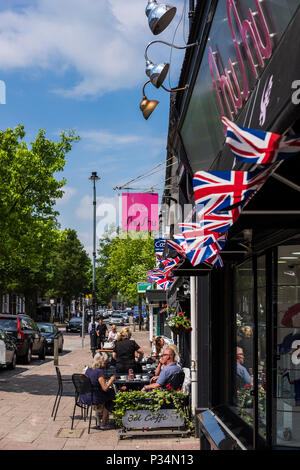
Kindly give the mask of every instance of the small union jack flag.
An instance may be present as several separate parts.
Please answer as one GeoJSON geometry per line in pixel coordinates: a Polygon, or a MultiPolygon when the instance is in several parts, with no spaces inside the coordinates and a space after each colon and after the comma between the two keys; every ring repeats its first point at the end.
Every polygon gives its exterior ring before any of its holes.
{"type": "Polygon", "coordinates": [[[195,203],[202,205],[202,212],[206,214],[219,212],[223,210],[228,210],[233,206],[239,204],[241,208],[250,196],[252,196],[263,184],[273,169],[269,167],[263,170],[245,171],[200,171],[195,173],[193,180],[195,203]]]}
{"type": "Polygon", "coordinates": [[[170,280],[165,278],[157,281],[157,286],[162,289],[165,290],[169,289],[173,284],[174,283],[174,279],[170,280]]]}
{"type": "Polygon", "coordinates": [[[220,255],[218,254],[206,259],[206,261],[204,262],[214,265],[216,267],[223,267],[224,265],[223,261],[220,255]]]}
{"type": "Polygon", "coordinates": [[[181,235],[177,236],[173,235],[174,239],[175,240],[167,240],[167,244],[168,248],[172,250],[176,250],[180,255],[185,256],[185,252],[184,245],[185,239],[181,235]]]}
{"type": "Polygon", "coordinates": [[[275,133],[254,129],[241,127],[232,122],[225,117],[222,117],[222,122],[226,125],[227,129],[226,142],[230,147],[236,158],[243,162],[251,164],[271,164],[295,155],[300,151],[300,135],[288,136],[284,136],[275,133]]]}

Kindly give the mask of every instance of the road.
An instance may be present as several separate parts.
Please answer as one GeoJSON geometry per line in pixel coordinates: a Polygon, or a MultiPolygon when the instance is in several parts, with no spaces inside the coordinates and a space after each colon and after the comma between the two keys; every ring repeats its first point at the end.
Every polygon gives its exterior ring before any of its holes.
{"type": "MultiPolygon", "coordinates": [[[[57,391],[57,381],[55,369],[53,362],[53,356],[49,356],[43,361],[34,356],[30,365],[17,364],[16,369],[11,371],[4,369],[0,370],[0,450],[89,450],[102,449],[109,450],[150,449],[169,450],[199,449],[199,439],[192,437],[184,439],[180,437],[165,438],[133,438],[119,439],[118,430],[102,431],[91,429],[91,434],[87,433],[87,423],[77,417],[74,423],[74,430],[71,431],[71,419],[74,403],[74,390],[72,384],[64,387],[64,391],[69,391],[71,395],[62,397],[55,422],[51,417],[52,409],[57,391]]],[[[71,378],[73,373],[82,371],[83,367],[91,361],[91,356],[88,334],[85,338],[83,349],[80,334],[65,333],[64,351],[59,356],[59,367],[63,377],[71,378]]],[[[137,331],[133,333],[133,337],[147,354],[150,350],[149,333],[145,331],[137,331]]]]}

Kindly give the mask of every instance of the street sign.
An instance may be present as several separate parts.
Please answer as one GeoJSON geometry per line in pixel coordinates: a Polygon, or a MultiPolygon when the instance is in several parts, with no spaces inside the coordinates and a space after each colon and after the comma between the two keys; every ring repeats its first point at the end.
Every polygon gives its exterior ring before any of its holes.
{"type": "Polygon", "coordinates": [[[138,293],[143,293],[147,291],[148,290],[152,290],[154,289],[154,285],[153,283],[145,282],[138,282],[137,285],[138,293]]]}
{"type": "Polygon", "coordinates": [[[154,241],[154,245],[155,253],[163,253],[166,241],[166,239],[162,238],[156,238],[154,241]]]}

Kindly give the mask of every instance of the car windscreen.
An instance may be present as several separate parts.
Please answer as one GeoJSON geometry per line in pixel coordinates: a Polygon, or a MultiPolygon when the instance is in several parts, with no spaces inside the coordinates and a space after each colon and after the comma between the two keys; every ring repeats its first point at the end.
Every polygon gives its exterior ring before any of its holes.
{"type": "Polygon", "coordinates": [[[53,333],[54,331],[54,325],[44,324],[38,323],[37,325],[41,332],[49,333],[53,333]]]}
{"type": "Polygon", "coordinates": [[[112,318],[123,318],[121,314],[116,314],[111,317],[112,318]]]}
{"type": "Polygon", "coordinates": [[[81,323],[82,321],[82,319],[78,317],[74,317],[70,319],[70,322],[73,323],[81,323]]]}
{"type": "Polygon", "coordinates": [[[5,330],[16,331],[18,330],[17,319],[13,319],[2,317],[4,318],[0,318],[0,327],[4,329],[5,330]]]}

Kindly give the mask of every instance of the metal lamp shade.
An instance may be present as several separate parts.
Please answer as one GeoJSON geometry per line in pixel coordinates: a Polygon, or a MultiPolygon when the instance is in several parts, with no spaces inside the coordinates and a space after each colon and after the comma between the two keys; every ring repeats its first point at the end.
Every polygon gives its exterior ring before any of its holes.
{"type": "Polygon", "coordinates": [[[169,70],[169,64],[167,63],[163,63],[156,65],[154,65],[149,59],[146,63],[146,74],[150,79],[152,84],[157,88],[161,86],[165,79],[169,70]]]}
{"type": "Polygon", "coordinates": [[[156,0],[149,0],[145,12],[148,19],[149,26],[153,34],[155,35],[159,34],[166,29],[169,24],[170,24],[176,13],[176,8],[170,5],[164,4],[158,4],[156,0]]]}
{"type": "Polygon", "coordinates": [[[155,100],[148,100],[144,95],[143,98],[140,104],[140,108],[143,114],[143,117],[147,120],[154,110],[159,103],[159,101],[155,100]]]}

